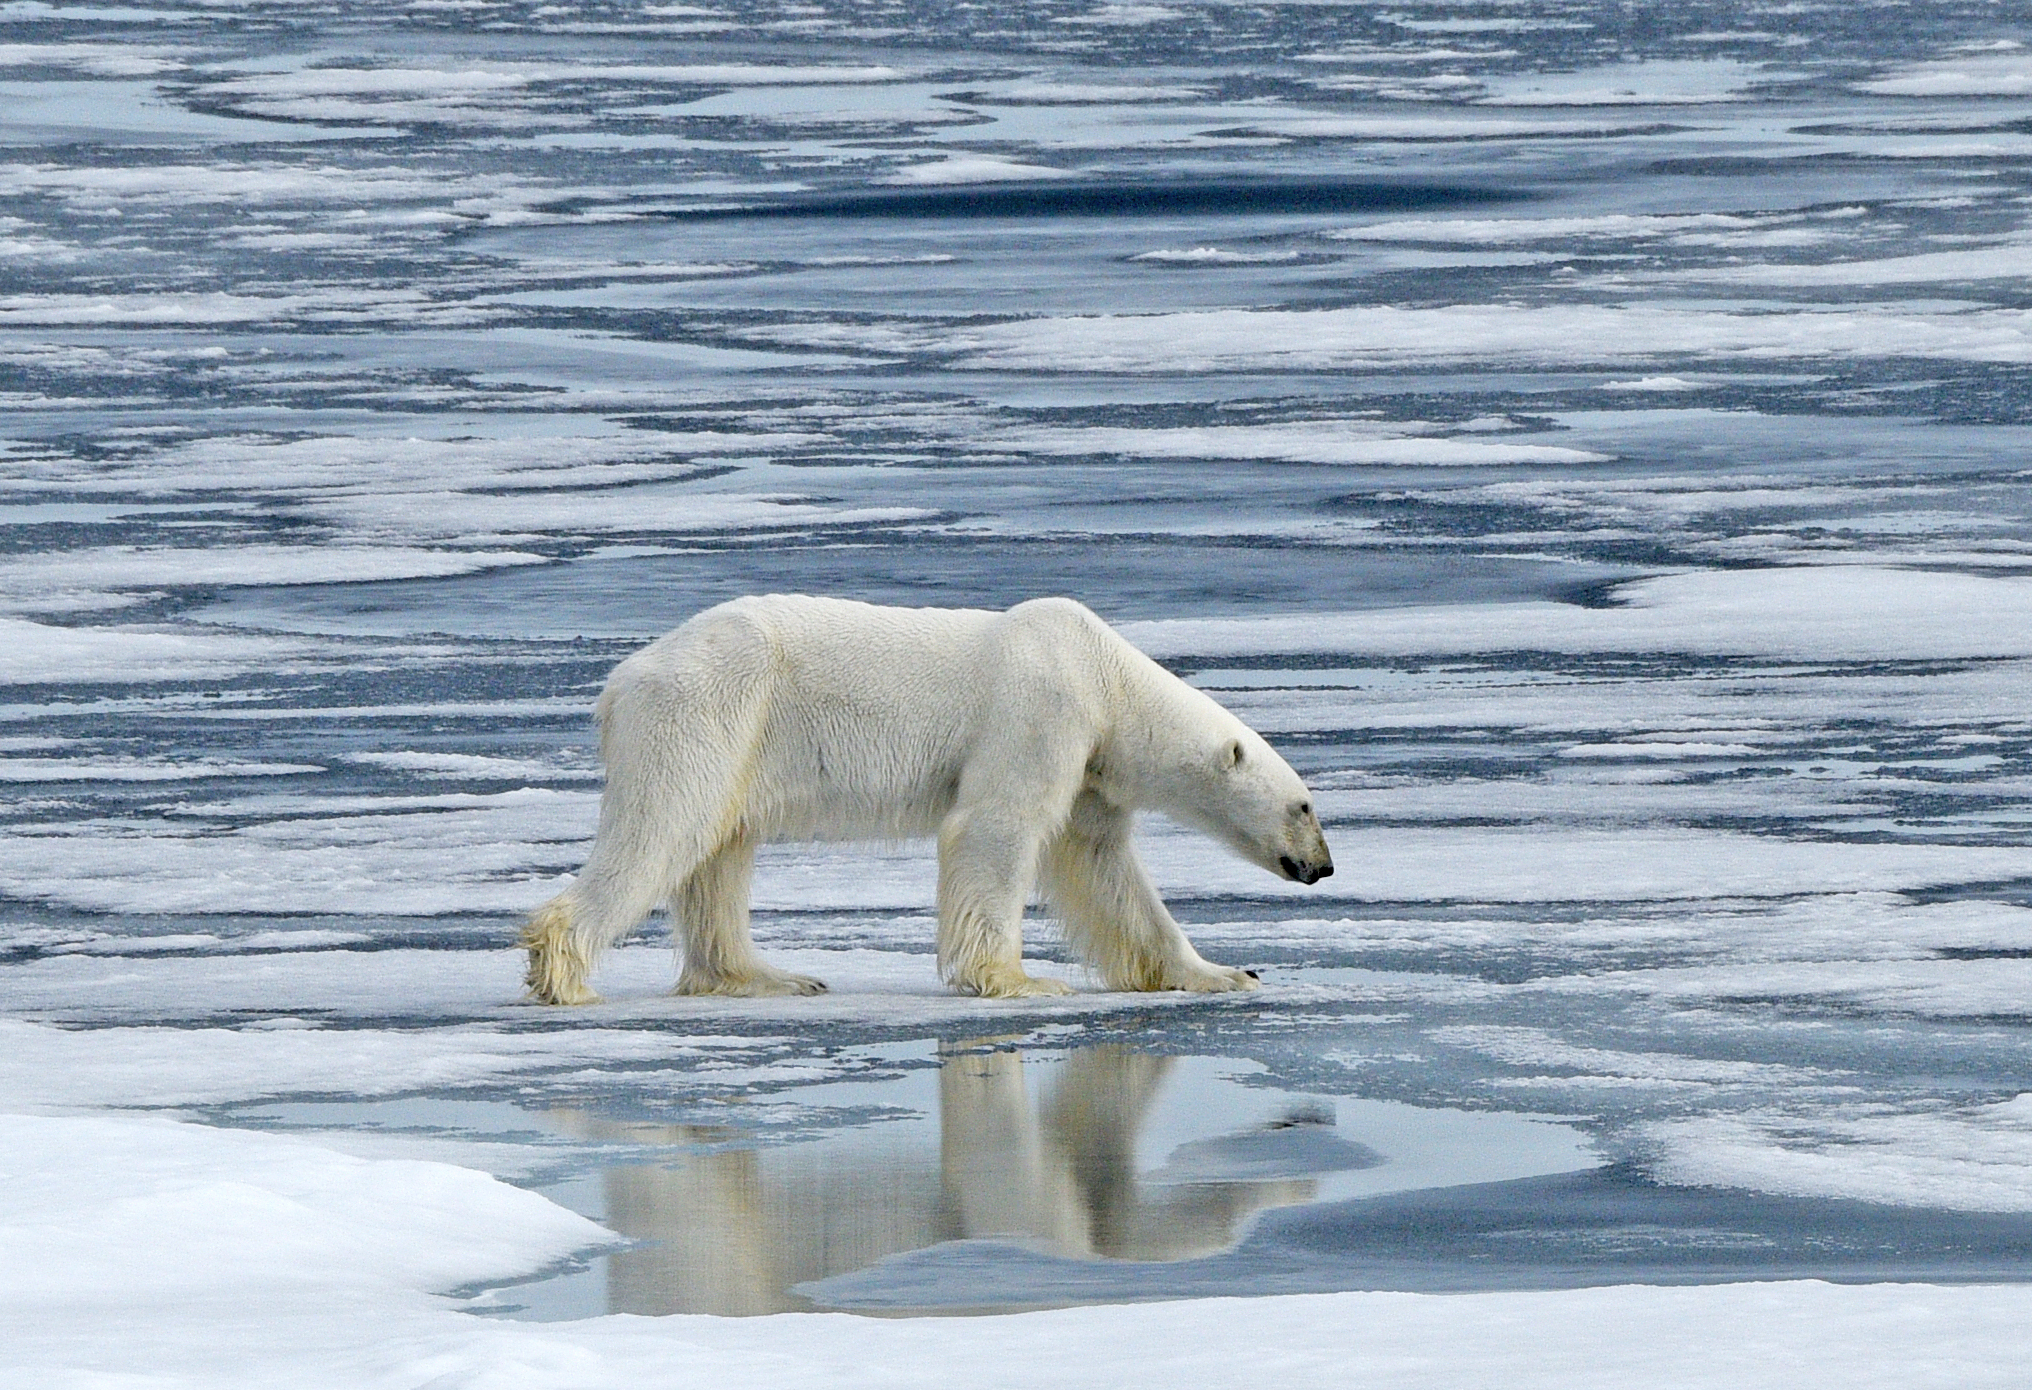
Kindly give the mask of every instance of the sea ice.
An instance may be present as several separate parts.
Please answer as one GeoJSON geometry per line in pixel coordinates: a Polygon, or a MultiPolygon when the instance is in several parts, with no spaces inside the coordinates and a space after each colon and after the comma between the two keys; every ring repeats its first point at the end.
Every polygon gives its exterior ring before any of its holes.
{"type": "MultiPolygon", "coordinates": [[[[984,1384],[2017,1385],[2027,1358],[2027,1038],[2032,506],[2025,499],[2025,51],[1988,9],[1707,6],[1091,4],[1058,12],[633,4],[596,11],[422,6],[135,6],[0,2],[0,607],[0,1169],[9,1383],[353,1386],[944,1383],[958,1364],[984,1384]],[[757,865],[755,929],[765,956],[832,982],[820,999],[677,999],[663,918],[602,962],[603,1005],[562,1013],[522,1004],[518,918],[581,864],[597,811],[594,694],[622,654],[713,601],[768,588],[983,607],[1069,591],[1267,734],[1310,780],[1342,870],[1310,891],[1278,882],[1163,819],[1139,829],[1154,882],[1208,956],[1260,970],[1261,991],[1217,1000],[1101,991],[1040,914],[1029,952],[1076,992],[1035,1006],[957,998],[936,980],[932,846],[771,846],[757,865]],[[1372,1291],[939,1319],[608,1317],[602,1166],[629,1144],[735,1174],[899,1127],[945,1055],[1019,1061],[1100,1041],[1140,1059],[1248,1058],[1176,1102],[1304,1096],[1555,1136],[1586,1170],[1502,1183],[1500,1144],[1457,1153],[1482,1178],[1429,1203],[1262,1212],[1260,1231],[1421,1232],[1400,1265],[1307,1247],[1311,1285],[1372,1291]],[[542,1326],[501,1318],[526,1277],[572,1285],[578,1315],[542,1326]],[[1448,1265],[1434,1251],[1479,1220],[1496,1233],[1448,1265]]],[[[1216,1286],[1017,1248],[993,1233],[920,1254],[918,1277],[1043,1270],[1080,1296],[1271,1289],[1260,1262],[1216,1286]]],[[[1299,1114],[1289,1130],[1179,1134],[1173,1177],[1349,1159],[1299,1114]]],[[[1035,1171],[1091,1186],[1102,1162],[1035,1171]]]]}

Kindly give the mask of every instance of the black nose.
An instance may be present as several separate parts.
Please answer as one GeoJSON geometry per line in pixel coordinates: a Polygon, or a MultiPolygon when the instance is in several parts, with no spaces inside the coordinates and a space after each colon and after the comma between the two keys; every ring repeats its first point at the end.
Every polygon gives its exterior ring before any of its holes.
{"type": "Polygon", "coordinates": [[[1320,879],[1331,875],[1333,871],[1331,864],[1316,868],[1301,864],[1290,856],[1280,856],[1280,869],[1291,879],[1310,886],[1320,879]]]}

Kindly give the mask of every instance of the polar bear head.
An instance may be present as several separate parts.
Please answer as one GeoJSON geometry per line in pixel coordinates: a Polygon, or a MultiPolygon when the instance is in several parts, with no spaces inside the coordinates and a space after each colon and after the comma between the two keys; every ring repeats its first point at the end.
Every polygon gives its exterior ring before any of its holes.
{"type": "Polygon", "coordinates": [[[1237,728],[1213,750],[1212,759],[1202,759],[1199,780],[1206,790],[1190,818],[1202,829],[1225,842],[1241,856],[1275,874],[1309,885],[1335,872],[1311,794],[1294,770],[1259,736],[1237,722],[1237,728]]]}
{"type": "Polygon", "coordinates": [[[1291,766],[1251,729],[1209,697],[1178,682],[1177,691],[1185,695],[1173,721],[1156,738],[1141,780],[1125,799],[1157,808],[1229,845],[1238,855],[1281,877],[1309,885],[1333,874],[1333,864],[1310,792],[1291,766]]]}

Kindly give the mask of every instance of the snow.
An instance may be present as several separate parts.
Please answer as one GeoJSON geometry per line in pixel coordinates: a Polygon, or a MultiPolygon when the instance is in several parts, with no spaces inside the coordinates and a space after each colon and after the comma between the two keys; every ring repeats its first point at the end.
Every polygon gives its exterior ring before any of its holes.
{"type": "Polygon", "coordinates": [[[1198,88],[1152,83],[1125,83],[1066,81],[1046,77],[1022,79],[986,84],[977,89],[988,99],[998,102],[1032,102],[1045,104],[1186,101],[1202,97],[1205,93],[1198,88]]]}
{"type": "Polygon", "coordinates": [[[0,68],[24,68],[41,67],[66,68],[98,75],[120,77],[144,76],[177,69],[183,65],[175,57],[181,50],[122,45],[102,45],[83,43],[0,43],[0,68]]]}
{"type": "Polygon", "coordinates": [[[246,490],[264,482],[302,496],[368,498],[384,493],[440,492],[453,487],[476,493],[607,487],[682,474],[689,455],[769,454],[825,442],[828,436],[812,431],[693,431],[633,434],[584,426],[531,434],[481,434],[444,438],[428,434],[389,437],[379,432],[294,439],[252,435],[218,435],[141,458],[111,460],[83,481],[106,491],[246,490]]]}
{"type": "MultiPolygon", "coordinates": [[[[369,1021],[400,1017],[455,1017],[524,1025],[555,1022],[522,1001],[525,954],[508,948],[452,950],[325,949],[312,942],[296,951],[191,950],[155,960],[126,959],[101,953],[55,952],[13,971],[6,999],[20,1016],[87,1022],[114,1016],[179,1019],[286,1014],[369,1021]]],[[[1103,991],[1080,971],[1033,962],[1035,971],[1075,982],[1074,995],[1020,1004],[955,996],[937,980],[930,920],[918,918],[909,934],[916,949],[771,949],[771,960],[826,980],[830,992],[815,999],[694,999],[670,995],[677,971],[668,945],[622,947],[604,958],[593,982],[607,1002],[571,1016],[572,1023],[722,1028],[732,1023],[799,1029],[814,1025],[993,1027],[1013,1019],[1081,1019],[1187,1007],[1195,1001],[1179,994],[1148,998],[1103,991]]],[[[649,1054],[624,1048],[616,1058],[592,1040],[559,1048],[554,1040],[499,1043],[448,1033],[393,1041],[371,1034],[246,1048],[262,1065],[249,1080],[213,1080],[212,1065],[233,1076],[224,1059],[202,1052],[201,1080],[180,1079],[166,1059],[155,1081],[167,1093],[210,1096],[222,1085],[227,1097],[325,1090],[351,1076],[368,1093],[485,1081],[503,1072],[574,1060],[633,1061],[649,1054]],[[381,1073],[357,1064],[389,1057],[419,1059],[381,1073]]],[[[1288,996],[1296,1003],[1346,998],[1346,987],[1295,982],[1288,996]]],[[[45,1095],[69,1094],[73,1082],[64,1079],[45,1095]]],[[[146,1075],[145,1051],[134,1063],[146,1075]]]]}
{"type": "MultiPolygon", "coordinates": [[[[530,910],[556,890],[555,874],[582,858],[595,815],[596,793],[523,787],[433,808],[364,805],[328,815],[287,813],[239,827],[220,826],[209,808],[195,807],[167,826],[108,834],[100,826],[0,835],[0,888],[19,899],[113,912],[286,912],[423,917],[463,911],[510,913],[530,910]]],[[[1380,828],[1363,837],[1378,862],[1362,876],[1301,890],[1223,853],[1209,853],[1197,836],[1159,821],[1148,826],[1145,841],[1153,872],[1168,893],[1291,900],[1480,901],[1617,900],[1919,889],[2009,877],[2022,861],[2013,849],[1955,845],[1800,843],[1711,832],[1602,832],[1582,827],[1484,831],[1471,838],[1437,828],[1380,828]]],[[[772,911],[835,905],[884,912],[928,910],[936,874],[930,848],[923,844],[882,854],[862,848],[771,850],[759,869],[754,901],[772,911]]],[[[246,768],[114,768],[118,780],[235,776],[296,777],[321,769],[267,765],[246,768]]],[[[54,780],[53,770],[37,762],[28,769],[34,780],[54,780]]],[[[1625,755],[1654,763],[1659,755],[1643,747],[1625,755]]],[[[458,775],[494,777],[485,767],[458,775]]],[[[1698,749],[1693,756],[1740,756],[1698,749]]]]}
{"type": "Polygon", "coordinates": [[[1860,90],[1876,94],[1917,98],[1963,96],[2022,96],[2032,92],[2032,57],[2013,43],[2003,52],[1974,52],[1961,56],[1905,65],[1883,75],[1856,84],[1860,90]]]}
{"type": "Polygon", "coordinates": [[[211,679],[247,670],[270,669],[311,653],[305,643],[263,636],[219,635],[100,628],[88,629],[54,627],[13,618],[0,618],[0,685],[211,679]]]}
{"type": "Polygon", "coordinates": [[[1659,375],[1627,380],[1601,382],[1600,390],[1655,391],[1659,392],[1697,390],[1703,385],[1700,381],[1672,375],[1659,375]]]}
{"type": "MultiPolygon", "coordinates": [[[[344,197],[375,201],[436,202],[447,189],[446,176],[428,177],[396,166],[358,167],[272,163],[251,164],[223,161],[207,164],[159,164],[119,167],[78,167],[49,163],[0,165],[0,188],[12,196],[39,192],[62,199],[69,207],[88,208],[138,202],[318,203],[344,197]]],[[[452,173],[449,186],[468,196],[526,186],[519,179],[452,173]]]]}
{"type": "Polygon", "coordinates": [[[1129,259],[1139,262],[1182,265],[1224,265],[1263,264],[1296,260],[1299,253],[1289,251],[1253,253],[1233,251],[1211,246],[1201,246],[1183,249],[1159,249],[1137,254],[1129,259]]]}
{"type": "Polygon", "coordinates": [[[474,1279],[512,1275],[597,1242],[605,1235],[592,1222],[476,1172],[447,1165],[351,1159],[295,1140],[139,1118],[15,1116],[8,1117],[0,1147],[10,1191],[1,1221],[9,1233],[0,1273],[9,1301],[8,1372],[26,1382],[79,1384],[171,1376],[225,1385],[242,1376],[283,1373],[292,1360],[330,1354],[371,1327],[375,1340],[390,1329],[384,1318],[428,1324],[434,1291],[474,1279]],[[99,1328],[90,1350],[77,1346],[74,1327],[99,1328]],[[250,1347],[247,1336],[264,1324],[269,1332],[250,1347]]]}
{"type": "MultiPolygon", "coordinates": [[[[1248,125],[1252,132],[1303,138],[1422,142],[1447,141],[1482,141],[1521,138],[1581,139],[1598,138],[1618,133],[1596,122],[1582,122],[1569,119],[1524,119],[1500,118],[1457,112],[1418,117],[1388,117],[1361,115],[1281,114],[1254,117],[1248,125]]],[[[1333,90],[1368,84],[1375,80],[1342,78],[1317,80],[1318,84],[1333,90]]]]}
{"type": "Polygon", "coordinates": [[[1491,443],[1470,439],[1404,438],[1418,428],[1388,427],[1365,421],[1312,421],[1301,425],[1263,426],[1221,426],[1184,429],[1133,429],[1035,430],[1009,433],[994,442],[1050,454],[1118,453],[1161,458],[1255,458],[1331,464],[1468,467],[1513,464],[1567,464],[1607,462],[1607,455],[1549,444],[1491,443]]]}
{"type": "Polygon", "coordinates": [[[414,751],[361,752],[352,756],[353,761],[408,771],[427,777],[452,778],[523,779],[530,778],[578,780],[598,775],[591,769],[562,767],[548,763],[483,755],[414,751]]]}
{"type": "Polygon", "coordinates": [[[0,295],[0,326],[196,324],[218,325],[290,320],[300,315],[347,318],[425,308],[413,294],[395,291],[361,300],[317,295],[237,295],[219,292],[115,295],[0,295]]]}
{"type": "Polygon", "coordinates": [[[1490,80],[1490,94],[1482,99],[1486,104],[1523,106],[1694,105],[1742,100],[1750,87],[1784,78],[1784,74],[1731,60],[1650,60],[1649,61],[1551,74],[1534,74],[1490,80]]]}
{"type": "Polygon", "coordinates": [[[1986,1211],[2032,1211],[2032,1128],[2024,1095],[2005,1102],[1915,1115],[1859,1105],[1857,1114],[1836,1118],[1770,1112],[1653,1123],[1646,1135],[1669,1155],[1664,1166],[1675,1181],[1897,1204],[1986,1211]]]}
{"type": "MultiPolygon", "coordinates": [[[[1966,306],[1931,311],[1904,309],[1886,304],[1789,315],[1721,308],[1591,305],[1532,308],[1504,306],[1295,310],[1242,310],[1036,319],[928,335],[923,347],[955,354],[965,367],[1003,371],[1074,368],[1086,372],[1196,372],[1336,369],[1446,364],[1471,359],[1538,365],[1613,363],[1683,355],[1712,359],[1919,357],[2000,362],[2032,361],[2032,318],[2021,310],[1966,306]]],[[[771,329],[755,336],[797,344],[863,346],[850,329],[826,334],[771,329]]]]}
{"type": "Polygon", "coordinates": [[[225,830],[199,815],[130,835],[36,833],[6,837],[13,862],[0,872],[0,890],[22,897],[111,911],[178,912],[232,911],[433,914],[464,910],[519,911],[546,897],[539,874],[561,868],[577,848],[557,846],[558,834],[586,832],[595,813],[597,794],[523,787],[473,799],[478,804],[440,809],[290,816],[225,830]]]}
{"type": "Polygon", "coordinates": [[[882,182],[917,186],[956,185],[1038,179],[1059,179],[1073,176],[1062,169],[982,155],[951,155],[941,159],[908,165],[882,182]]]}
{"type": "Polygon", "coordinates": [[[607,65],[503,63],[489,66],[456,69],[421,68],[306,67],[286,72],[264,73],[213,84],[209,90],[217,95],[305,96],[363,93],[489,90],[535,83],[610,78],[623,81],[736,86],[749,85],[802,85],[891,82],[906,74],[889,66],[847,65],[775,65],[757,64],[607,65]]]}
{"type": "Polygon", "coordinates": [[[1484,244],[1526,243],[1583,238],[1636,238],[1679,235],[1694,231],[1749,228],[1763,225],[1764,219],[1727,214],[1693,213],[1672,215],[1639,215],[1623,214],[1561,218],[1499,218],[1397,219],[1338,230],[1328,234],[1333,239],[1484,244]]]}
{"type": "Polygon", "coordinates": [[[321,772],[325,769],[317,764],[199,761],[170,762],[150,761],[89,761],[70,757],[65,759],[0,757],[0,782],[95,781],[180,781],[211,778],[262,776],[288,776],[321,772]]]}
{"type": "MultiPolygon", "coordinates": [[[[158,1027],[70,1030],[4,1018],[0,1030],[7,1040],[6,1061],[0,1064],[0,1090],[12,1107],[47,1111],[205,1105],[301,1094],[397,1095],[440,1086],[471,1087],[501,1078],[593,1063],[693,1067],[702,1053],[740,1056],[740,1046],[637,1029],[582,1028],[565,1032],[515,1032],[495,1023],[418,1029],[158,1027]]],[[[507,972],[503,972],[502,997],[514,998],[507,972]]]]}
{"type": "Polygon", "coordinates": [[[365,582],[469,574],[500,566],[544,563],[542,556],[512,551],[445,551],[403,547],[258,545],[239,547],[120,547],[0,558],[0,604],[25,612],[51,612],[120,607],[133,602],[130,590],[192,584],[238,585],[365,582]]]}
{"type": "Polygon", "coordinates": [[[526,106],[531,89],[595,80],[668,87],[787,88],[816,85],[881,84],[902,80],[908,73],[885,65],[836,65],[725,63],[654,65],[629,64],[533,63],[509,60],[466,66],[387,65],[304,67],[213,80],[203,84],[204,97],[235,111],[299,121],[430,122],[573,126],[583,122],[526,106]]]}
{"type": "Polygon", "coordinates": [[[446,539],[522,535],[552,527],[585,533],[658,531],[688,532],[905,521],[928,515],[921,509],[882,507],[842,508],[797,495],[767,494],[701,496],[688,488],[648,485],[611,491],[561,492],[515,496],[419,490],[396,497],[362,496],[319,502],[316,510],[344,524],[364,528],[404,529],[412,535],[446,539]]]}

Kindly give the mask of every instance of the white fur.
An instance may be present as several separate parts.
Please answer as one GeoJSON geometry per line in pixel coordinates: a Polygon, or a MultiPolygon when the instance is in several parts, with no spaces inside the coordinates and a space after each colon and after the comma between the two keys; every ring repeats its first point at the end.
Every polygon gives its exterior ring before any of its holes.
{"type": "Polygon", "coordinates": [[[1253,976],[1202,960],[1163,905],[1131,847],[1131,815],[1150,806],[1203,829],[1271,872],[1318,877],[1332,868],[1308,792],[1288,764],[1230,713],[1144,656],[1077,602],[1039,599],[1002,612],[890,608],[828,598],[776,595],[739,599],[708,610],[619,664],[596,705],[607,777],[595,846],[581,877],[529,920],[530,994],[541,1002],[587,1003],[590,962],[661,901],[670,904],[682,943],[681,993],[817,993],[820,982],[771,969],[753,951],[747,901],[756,846],[773,841],[939,837],[938,956],[941,975],[962,991],[1000,997],[1060,992],[1063,985],[1027,976],[1021,964],[1021,912],[1036,884],[1064,922],[1070,943],[1114,989],[1252,989],[1253,976]]]}

